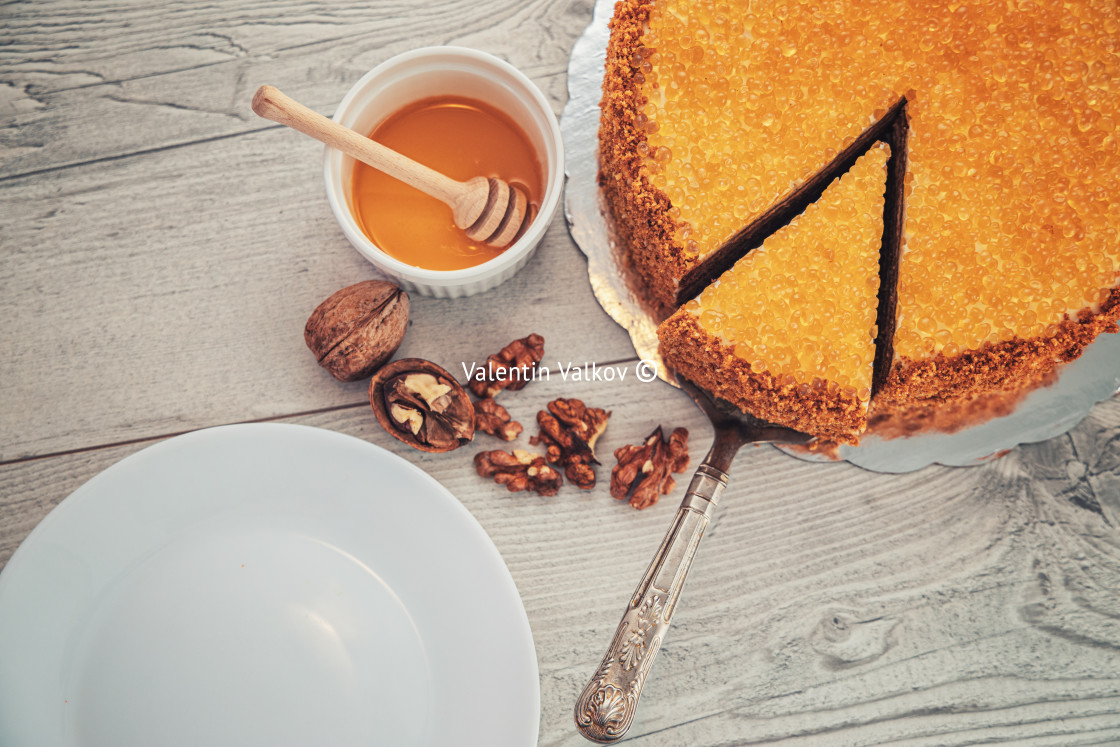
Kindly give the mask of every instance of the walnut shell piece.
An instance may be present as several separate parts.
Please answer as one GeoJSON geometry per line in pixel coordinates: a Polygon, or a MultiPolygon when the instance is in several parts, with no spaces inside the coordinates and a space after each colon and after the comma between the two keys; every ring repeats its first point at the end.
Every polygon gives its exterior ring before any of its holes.
{"type": "Polygon", "coordinates": [[[475,419],[474,408],[467,393],[445,369],[427,360],[415,358],[399,359],[381,368],[372,378],[369,391],[371,405],[379,422],[386,431],[404,443],[426,452],[444,452],[453,450],[473,439],[475,419]]]}
{"type": "Polygon", "coordinates": [[[474,460],[477,473],[482,477],[491,478],[499,484],[504,484],[510,492],[532,490],[543,496],[555,496],[563,482],[561,474],[550,466],[542,455],[521,450],[509,452],[495,450],[476,453],[474,460]]]}
{"type": "Polygon", "coordinates": [[[687,429],[677,428],[671,434],[668,440],[664,440],[662,428],[658,426],[644,441],[641,446],[629,445],[621,447],[614,452],[617,464],[612,468],[610,490],[612,496],[620,500],[628,499],[631,506],[640,510],[656,503],[662,494],[669,494],[675,486],[675,481],[669,472],[680,473],[687,469],[689,462],[687,429]]]}
{"type": "Polygon", "coordinates": [[[304,333],[305,342],[321,366],[337,379],[346,382],[355,381],[369,376],[391,358],[402,342],[408,325],[410,304],[408,294],[395,284],[382,280],[369,280],[346,287],[331,295],[314,310],[306,322],[304,333]]]}

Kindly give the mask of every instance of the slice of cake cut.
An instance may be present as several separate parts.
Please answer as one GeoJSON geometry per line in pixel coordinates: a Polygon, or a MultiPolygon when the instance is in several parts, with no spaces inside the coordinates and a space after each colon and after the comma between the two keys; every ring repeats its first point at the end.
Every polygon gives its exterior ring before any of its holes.
{"type": "Polygon", "coordinates": [[[685,304],[658,328],[662,354],[668,365],[699,386],[762,419],[835,441],[854,443],[866,426],[873,371],[886,177],[890,148],[880,142],[858,159],[852,169],[829,185],[820,199],[744,257],[692,301],[685,304]]]}

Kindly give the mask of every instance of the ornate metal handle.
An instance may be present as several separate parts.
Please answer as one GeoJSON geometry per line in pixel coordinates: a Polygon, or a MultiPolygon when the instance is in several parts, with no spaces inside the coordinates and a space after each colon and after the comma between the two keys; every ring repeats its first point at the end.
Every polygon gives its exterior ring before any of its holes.
{"type": "Polygon", "coordinates": [[[706,460],[697,470],[665,538],[633,595],[601,664],[577,701],[575,711],[576,728],[587,738],[598,743],[611,743],[621,738],[631,725],[644,682],[670,623],[697,548],[728,478],[726,473],[710,465],[706,460]]]}

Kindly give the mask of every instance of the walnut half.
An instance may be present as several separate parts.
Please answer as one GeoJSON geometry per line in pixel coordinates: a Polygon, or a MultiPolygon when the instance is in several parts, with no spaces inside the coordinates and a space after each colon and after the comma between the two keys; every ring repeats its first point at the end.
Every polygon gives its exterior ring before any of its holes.
{"type": "Polygon", "coordinates": [[[475,414],[475,425],[476,431],[482,431],[506,441],[513,441],[523,430],[523,426],[518,422],[512,420],[508,411],[493,398],[486,398],[474,402],[475,414]]]}
{"type": "Polygon", "coordinates": [[[677,428],[671,434],[668,441],[664,441],[662,428],[658,426],[640,446],[628,445],[615,450],[615,456],[618,463],[612,470],[610,491],[612,496],[620,500],[629,499],[630,505],[638,509],[643,509],[657,502],[662,494],[669,494],[676,485],[669,472],[681,473],[687,468],[689,461],[687,441],[689,432],[683,428],[677,428]]]}
{"type": "Polygon", "coordinates": [[[509,491],[516,492],[531,490],[543,496],[555,496],[563,482],[560,473],[548,465],[543,456],[522,450],[516,450],[509,452],[495,450],[480,452],[474,458],[476,470],[480,476],[494,479],[496,483],[506,485],[509,491]]]}
{"type": "Polygon", "coordinates": [[[532,378],[544,354],[544,337],[535,333],[512,342],[495,355],[489,356],[484,364],[471,378],[467,385],[478,398],[492,398],[505,388],[514,391],[522,389],[532,378]]]}
{"type": "Polygon", "coordinates": [[[574,484],[583,489],[594,488],[596,476],[592,465],[599,463],[594,452],[594,444],[606,428],[610,413],[598,408],[589,408],[581,400],[561,398],[548,403],[546,411],[539,411],[537,418],[540,434],[530,439],[531,444],[544,444],[546,448],[546,458],[550,463],[564,468],[565,476],[574,484]]]}
{"type": "Polygon", "coordinates": [[[423,451],[440,452],[450,451],[473,439],[475,416],[474,409],[466,392],[448,372],[434,363],[421,359],[411,358],[396,361],[378,371],[370,383],[370,402],[378,420],[387,432],[403,442],[423,451]]]}

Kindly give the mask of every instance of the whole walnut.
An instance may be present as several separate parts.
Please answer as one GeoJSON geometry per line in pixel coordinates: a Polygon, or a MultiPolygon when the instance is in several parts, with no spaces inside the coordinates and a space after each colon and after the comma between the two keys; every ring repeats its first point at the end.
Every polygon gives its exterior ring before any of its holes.
{"type": "Polygon", "coordinates": [[[407,293],[395,284],[382,280],[369,280],[341,289],[322,302],[312,313],[305,326],[304,340],[320,364],[338,380],[348,382],[368,377],[390,359],[402,343],[408,323],[410,303],[407,293]]]}

